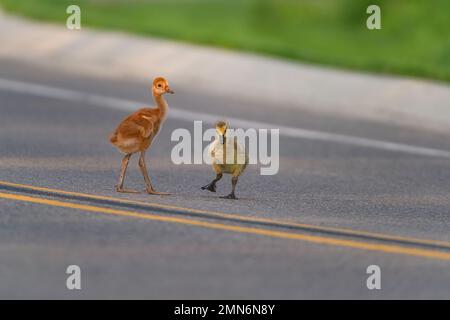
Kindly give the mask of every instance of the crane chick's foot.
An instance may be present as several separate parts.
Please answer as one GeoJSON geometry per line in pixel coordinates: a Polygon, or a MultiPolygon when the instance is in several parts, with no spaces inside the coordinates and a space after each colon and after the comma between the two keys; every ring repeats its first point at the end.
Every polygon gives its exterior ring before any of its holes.
{"type": "Polygon", "coordinates": [[[116,192],[123,193],[140,193],[139,191],[131,189],[126,189],[122,187],[116,186],[115,188],[116,192]]]}
{"type": "Polygon", "coordinates": [[[234,193],[230,193],[229,195],[220,197],[220,198],[227,199],[238,199],[235,195],[234,193]]]}
{"type": "Polygon", "coordinates": [[[153,189],[148,189],[145,191],[149,194],[156,195],[170,195],[170,193],[164,192],[160,192],[156,191],[153,189]]]}
{"type": "Polygon", "coordinates": [[[216,192],[216,186],[217,185],[213,184],[209,183],[211,184],[206,185],[200,188],[203,190],[208,190],[212,192],[216,192]]]}

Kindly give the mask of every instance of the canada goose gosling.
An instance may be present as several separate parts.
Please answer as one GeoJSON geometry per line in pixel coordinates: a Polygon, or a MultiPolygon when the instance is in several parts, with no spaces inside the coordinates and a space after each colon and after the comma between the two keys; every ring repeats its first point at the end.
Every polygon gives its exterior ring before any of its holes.
{"type": "Polygon", "coordinates": [[[248,155],[245,150],[237,141],[237,137],[229,138],[227,135],[228,123],[219,120],[215,125],[217,135],[215,140],[211,144],[209,148],[209,154],[212,159],[212,170],[216,173],[216,177],[208,184],[200,188],[203,190],[208,190],[212,192],[216,192],[216,183],[222,178],[223,173],[232,174],[232,190],[230,194],[220,198],[231,199],[237,199],[235,195],[235,191],[239,176],[243,173],[248,163],[248,155]],[[245,161],[237,161],[241,159],[245,161]]]}

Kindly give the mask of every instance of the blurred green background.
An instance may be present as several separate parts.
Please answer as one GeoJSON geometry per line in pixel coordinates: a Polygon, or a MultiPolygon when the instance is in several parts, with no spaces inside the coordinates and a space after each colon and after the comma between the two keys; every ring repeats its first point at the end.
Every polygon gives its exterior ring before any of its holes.
{"type": "Polygon", "coordinates": [[[38,19],[65,23],[67,16],[66,9],[69,4],[79,4],[82,12],[82,25],[111,30],[120,30],[145,35],[176,39],[184,41],[238,49],[293,59],[300,61],[375,72],[408,75],[450,81],[450,0],[256,0],[45,0],[0,0],[0,4],[5,11],[38,19]],[[366,27],[366,9],[371,3],[381,6],[382,29],[370,31],[366,27]]]}

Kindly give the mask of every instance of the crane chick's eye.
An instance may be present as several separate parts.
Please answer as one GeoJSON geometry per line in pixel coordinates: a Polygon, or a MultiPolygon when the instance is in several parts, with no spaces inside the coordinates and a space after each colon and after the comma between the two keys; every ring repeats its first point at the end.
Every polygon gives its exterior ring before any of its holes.
{"type": "Polygon", "coordinates": [[[158,84],[158,86],[160,89],[162,85],[160,84],[158,84]]]}

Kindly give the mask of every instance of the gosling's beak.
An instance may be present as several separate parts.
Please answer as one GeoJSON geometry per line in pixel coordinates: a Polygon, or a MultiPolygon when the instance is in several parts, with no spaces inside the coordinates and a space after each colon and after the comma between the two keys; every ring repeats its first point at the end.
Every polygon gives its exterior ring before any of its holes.
{"type": "Polygon", "coordinates": [[[174,94],[174,91],[169,87],[167,87],[166,90],[167,93],[174,94]]]}

